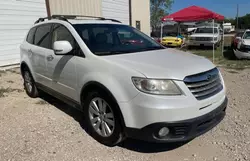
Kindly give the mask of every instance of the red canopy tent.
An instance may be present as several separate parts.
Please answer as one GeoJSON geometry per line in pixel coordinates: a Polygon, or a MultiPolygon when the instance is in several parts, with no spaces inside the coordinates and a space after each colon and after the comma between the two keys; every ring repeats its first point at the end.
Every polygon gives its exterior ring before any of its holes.
{"type": "Polygon", "coordinates": [[[169,15],[162,18],[162,21],[169,21],[182,22],[199,21],[212,19],[219,20],[224,20],[224,16],[220,15],[205,8],[200,7],[196,6],[191,6],[186,8],[185,8],[179,11],[169,15]]]}
{"type": "MultiPolygon", "coordinates": [[[[162,18],[162,22],[167,21],[183,22],[189,22],[200,21],[209,20],[213,20],[213,27],[214,25],[214,20],[224,20],[224,16],[221,15],[211,11],[205,8],[196,6],[191,6],[186,8],[185,8],[179,11],[169,15],[162,18]]],[[[223,44],[222,51],[223,53],[224,45],[224,29],[223,31],[223,44]]],[[[161,40],[162,38],[162,32],[163,26],[161,26],[161,40]]],[[[214,44],[213,46],[213,62],[214,60],[214,44]]]]}

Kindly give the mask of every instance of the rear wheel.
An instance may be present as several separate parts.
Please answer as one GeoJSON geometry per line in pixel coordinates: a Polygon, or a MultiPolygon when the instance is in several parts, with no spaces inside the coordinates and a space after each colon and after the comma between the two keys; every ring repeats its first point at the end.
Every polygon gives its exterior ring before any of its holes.
{"type": "Polygon", "coordinates": [[[87,130],[91,136],[99,142],[106,145],[111,146],[113,146],[117,144],[123,140],[124,136],[122,130],[122,128],[118,110],[117,111],[118,106],[116,102],[102,92],[94,91],[95,92],[90,92],[89,96],[86,99],[84,103],[84,114],[86,122],[87,130]]]}
{"type": "Polygon", "coordinates": [[[28,96],[32,97],[33,98],[34,98],[38,97],[38,91],[33,78],[29,70],[28,69],[24,69],[23,74],[24,84],[24,88],[28,96]]]}

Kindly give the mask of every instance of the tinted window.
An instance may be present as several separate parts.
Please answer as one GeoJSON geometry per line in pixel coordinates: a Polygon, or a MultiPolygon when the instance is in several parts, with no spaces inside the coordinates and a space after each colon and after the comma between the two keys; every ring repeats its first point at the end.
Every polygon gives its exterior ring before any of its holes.
{"type": "Polygon", "coordinates": [[[26,40],[28,43],[33,44],[34,42],[34,36],[36,29],[37,28],[32,28],[29,32],[26,40]]]}
{"type": "Polygon", "coordinates": [[[49,24],[47,25],[43,25],[38,27],[36,31],[34,44],[38,46],[50,49],[51,48],[50,45],[50,33],[51,25],[49,24]]]}
{"type": "Polygon", "coordinates": [[[70,43],[74,49],[75,45],[75,40],[74,38],[67,28],[61,25],[57,24],[54,27],[53,31],[52,40],[52,44],[56,41],[66,41],[70,42],[70,43]]]}
{"type": "Polygon", "coordinates": [[[216,28],[215,27],[213,32],[213,28],[197,28],[196,32],[194,33],[214,33],[212,32],[217,33],[218,33],[218,29],[216,28]]]}
{"type": "Polygon", "coordinates": [[[91,51],[95,54],[98,55],[108,55],[128,53],[139,52],[144,51],[164,49],[163,47],[152,39],[136,29],[129,26],[124,25],[104,24],[75,24],[77,25],[73,25],[73,26],[91,51]]]}

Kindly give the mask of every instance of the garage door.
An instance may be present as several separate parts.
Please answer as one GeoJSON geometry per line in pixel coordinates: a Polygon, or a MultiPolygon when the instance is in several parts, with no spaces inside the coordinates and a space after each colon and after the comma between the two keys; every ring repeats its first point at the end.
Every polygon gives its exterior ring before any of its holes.
{"type": "Polygon", "coordinates": [[[102,9],[103,17],[107,18],[111,18],[119,20],[123,23],[130,25],[129,24],[129,0],[103,0],[102,3],[102,9]]]}
{"type": "Polygon", "coordinates": [[[48,14],[46,14],[46,9],[45,0],[0,0],[0,66],[2,66],[14,64],[19,63],[19,47],[25,36],[29,29],[39,17],[44,17],[48,14]]]}

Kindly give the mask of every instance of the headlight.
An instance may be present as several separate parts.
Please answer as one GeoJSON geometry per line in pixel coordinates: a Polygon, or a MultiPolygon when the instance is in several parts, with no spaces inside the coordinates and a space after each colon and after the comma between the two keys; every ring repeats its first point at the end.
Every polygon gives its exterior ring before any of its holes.
{"type": "Polygon", "coordinates": [[[195,37],[190,37],[190,40],[195,40],[195,37]]]}
{"type": "Polygon", "coordinates": [[[160,95],[181,95],[182,93],[178,86],[171,80],[167,80],[151,79],[144,78],[132,77],[132,79],[133,83],[137,89],[145,93],[160,95]]]}

